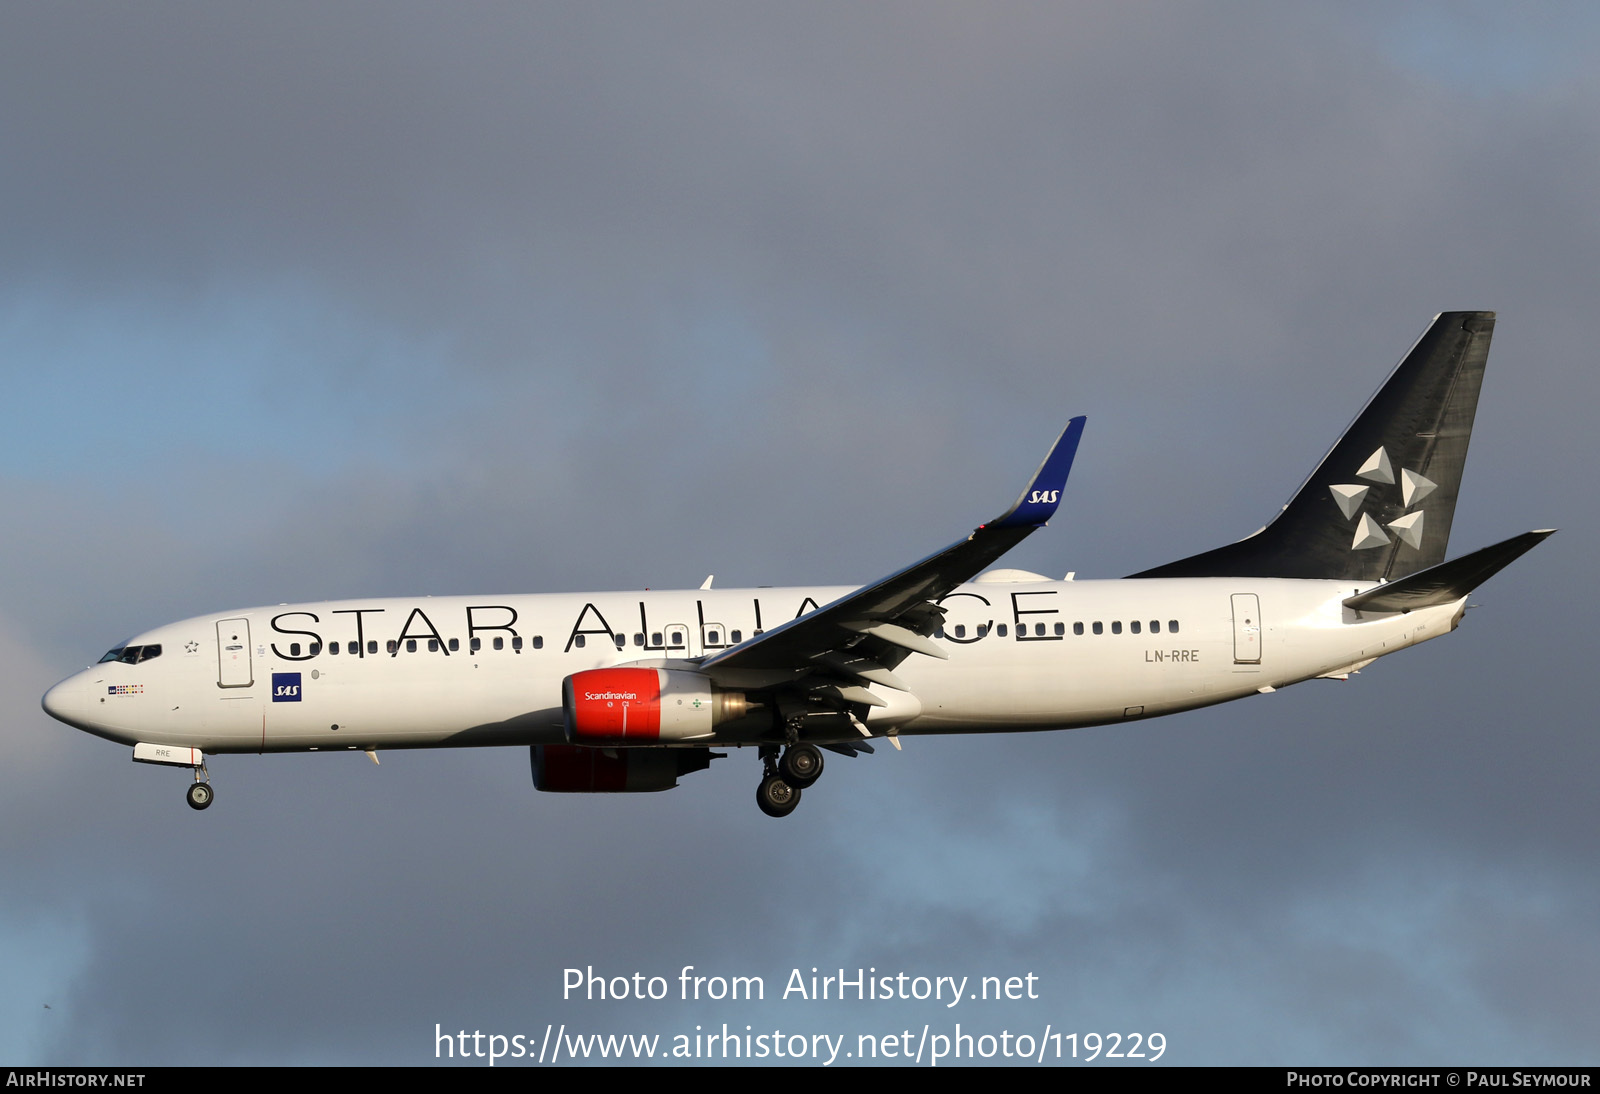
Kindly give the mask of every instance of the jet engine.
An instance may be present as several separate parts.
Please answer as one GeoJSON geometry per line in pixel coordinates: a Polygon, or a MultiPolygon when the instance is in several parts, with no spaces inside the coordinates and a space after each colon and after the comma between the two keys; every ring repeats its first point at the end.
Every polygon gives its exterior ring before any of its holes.
{"type": "Polygon", "coordinates": [[[715,688],[707,677],[692,671],[634,667],[619,667],[582,671],[565,678],[563,689],[566,738],[570,744],[592,746],[632,746],[692,740],[711,736],[715,726],[744,716],[753,706],[743,693],[715,688]]]}
{"type": "Polygon", "coordinates": [[[535,745],[530,747],[533,782],[537,790],[548,792],[591,793],[622,793],[662,791],[676,787],[679,776],[708,768],[714,754],[708,749],[629,748],[618,749],[553,745],[535,745]]]}

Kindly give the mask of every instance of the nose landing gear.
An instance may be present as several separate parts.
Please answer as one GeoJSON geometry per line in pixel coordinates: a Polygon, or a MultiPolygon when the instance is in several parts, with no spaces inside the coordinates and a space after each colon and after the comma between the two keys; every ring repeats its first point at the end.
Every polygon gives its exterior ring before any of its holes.
{"type": "Polygon", "coordinates": [[[198,811],[208,808],[214,800],[214,792],[209,783],[209,774],[203,761],[194,767],[194,781],[186,791],[186,799],[190,807],[198,811]]]}

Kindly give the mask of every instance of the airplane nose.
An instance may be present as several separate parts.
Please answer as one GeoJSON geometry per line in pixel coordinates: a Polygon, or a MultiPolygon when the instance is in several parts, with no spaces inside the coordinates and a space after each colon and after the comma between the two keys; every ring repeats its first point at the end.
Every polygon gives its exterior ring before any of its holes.
{"type": "Polygon", "coordinates": [[[42,699],[42,708],[54,718],[75,727],[81,727],[85,720],[87,706],[85,682],[81,673],[62,681],[47,691],[42,699]]]}

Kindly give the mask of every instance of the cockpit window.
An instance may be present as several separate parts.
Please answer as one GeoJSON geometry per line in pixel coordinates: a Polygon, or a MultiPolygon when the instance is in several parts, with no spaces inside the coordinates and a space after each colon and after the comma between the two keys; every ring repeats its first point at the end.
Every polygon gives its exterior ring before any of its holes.
{"type": "Polygon", "coordinates": [[[159,644],[146,644],[114,648],[109,651],[101,658],[99,663],[118,662],[129,664],[136,664],[153,659],[161,654],[163,647],[159,644]]]}

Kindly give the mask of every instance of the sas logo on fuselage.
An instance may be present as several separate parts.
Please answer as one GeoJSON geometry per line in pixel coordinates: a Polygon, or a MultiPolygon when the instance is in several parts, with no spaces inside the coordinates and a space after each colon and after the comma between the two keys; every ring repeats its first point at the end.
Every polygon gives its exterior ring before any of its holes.
{"type": "Polygon", "coordinates": [[[1028,499],[1028,504],[1049,503],[1056,503],[1059,499],[1060,490],[1033,490],[1028,499]]]}
{"type": "Polygon", "coordinates": [[[272,673],[272,702],[301,702],[301,673],[272,673]]]}

